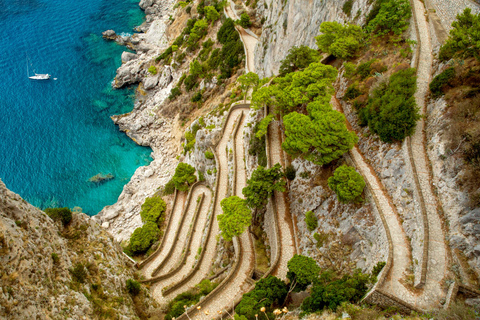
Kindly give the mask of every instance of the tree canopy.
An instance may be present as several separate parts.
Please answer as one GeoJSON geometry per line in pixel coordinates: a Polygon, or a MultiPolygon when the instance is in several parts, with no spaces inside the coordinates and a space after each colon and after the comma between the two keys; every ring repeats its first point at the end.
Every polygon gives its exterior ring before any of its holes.
{"type": "Polygon", "coordinates": [[[219,19],[220,15],[215,8],[216,7],[210,6],[205,6],[204,9],[206,19],[210,22],[214,22],[219,19]]]}
{"type": "Polygon", "coordinates": [[[457,20],[452,23],[452,27],[448,38],[440,50],[439,56],[441,60],[445,61],[457,56],[463,57],[465,58],[474,56],[480,62],[480,13],[472,14],[470,8],[465,8],[464,12],[457,15],[457,20]]]}
{"type": "Polygon", "coordinates": [[[366,27],[366,31],[370,33],[375,33],[379,35],[384,35],[392,32],[396,35],[400,35],[406,30],[407,30],[412,13],[410,4],[408,0],[381,0],[377,8],[372,9],[374,15],[369,16],[369,21],[366,27]]]}
{"type": "Polygon", "coordinates": [[[315,281],[319,276],[321,270],[314,259],[301,255],[296,254],[288,261],[287,265],[288,269],[287,276],[291,283],[295,285],[295,291],[301,291],[306,289],[308,285],[315,281]]]}
{"type": "Polygon", "coordinates": [[[44,211],[52,220],[57,221],[61,221],[64,226],[68,225],[71,222],[72,218],[72,213],[70,209],[66,207],[62,207],[64,208],[46,208],[44,211]]]}
{"type": "Polygon", "coordinates": [[[328,179],[328,185],[337,195],[339,201],[344,202],[358,201],[361,200],[360,194],[361,195],[365,186],[365,182],[363,178],[353,167],[342,165],[336,169],[333,176],[328,179]]]}
{"type": "Polygon", "coordinates": [[[175,173],[171,180],[173,183],[176,189],[180,191],[186,191],[189,189],[190,185],[194,183],[196,180],[196,176],[194,175],[195,171],[195,168],[186,163],[179,163],[176,168],[175,173]]]}
{"type": "Polygon", "coordinates": [[[277,164],[270,169],[266,169],[260,165],[256,170],[253,171],[251,178],[247,180],[247,186],[242,191],[243,195],[245,196],[247,205],[251,208],[261,208],[267,204],[268,198],[272,195],[274,191],[285,191],[285,182],[282,178],[283,174],[280,164],[277,164]]]}
{"type": "Polygon", "coordinates": [[[150,222],[159,223],[163,222],[165,218],[166,204],[162,198],[158,196],[154,196],[152,197],[146,198],[144,204],[142,205],[140,214],[143,222],[152,221],[150,222]]]}
{"type": "Polygon", "coordinates": [[[320,31],[322,34],[316,37],[316,43],[320,50],[342,59],[346,59],[351,58],[360,47],[363,39],[365,36],[360,26],[349,24],[343,25],[335,21],[333,22],[323,22],[320,27],[320,31]]]}
{"type": "Polygon", "coordinates": [[[284,117],[285,133],[285,140],[281,147],[294,158],[300,156],[307,160],[319,165],[323,165],[337,159],[354,146],[358,142],[358,138],[354,132],[348,131],[345,121],[345,116],[341,113],[333,109],[325,102],[316,101],[308,105],[309,116],[295,112],[290,113],[284,117]]]}
{"type": "Polygon", "coordinates": [[[136,229],[131,236],[130,241],[128,248],[131,254],[141,254],[146,252],[151,246],[160,236],[160,230],[157,224],[148,220],[143,226],[136,229]]]}
{"type": "Polygon", "coordinates": [[[281,65],[279,71],[279,75],[284,76],[289,73],[297,71],[303,69],[307,67],[312,63],[318,61],[320,57],[319,53],[315,50],[303,45],[299,47],[294,46],[290,48],[286,57],[281,61],[281,65]]]}
{"type": "Polygon", "coordinates": [[[238,236],[244,232],[247,227],[251,225],[251,213],[250,209],[246,206],[246,201],[237,196],[232,196],[222,200],[220,204],[224,213],[217,216],[222,237],[227,241],[231,241],[233,237],[238,236]]]}
{"type": "Polygon", "coordinates": [[[253,72],[249,72],[245,74],[239,77],[238,77],[237,81],[240,85],[240,87],[244,93],[246,98],[248,92],[251,88],[254,89],[258,86],[259,82],[259,78],[257,74],[253,72]]]}

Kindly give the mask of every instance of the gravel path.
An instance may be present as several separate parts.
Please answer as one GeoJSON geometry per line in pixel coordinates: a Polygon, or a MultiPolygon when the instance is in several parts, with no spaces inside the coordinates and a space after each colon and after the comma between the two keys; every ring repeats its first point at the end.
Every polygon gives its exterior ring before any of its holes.
{"type": "MultiPolygon", "coordinates": [[[[218,311],[229,310],[232,306],[232,302],[241,298],[242,294],[248,291],[252,284],[249,280],[255,267],[255,254],[251,237],[247,230],[238,238],[240,243],[239,250],[241,250],[241,258],[235,274],[228,278],[224,286],[219,290],[209,299],[205,302],[199,304],[202,310],[193,309],[188,312],[190,318],[195,319],[210,319],[218,315],[218,311]]],[[[245,115],[239,124],[240,128],[235,138],[235,150],[236,172],[235,195],[239,196],[243,198],[242,190],[246,185],[246,175],[244,157],[243,130],[245,123],[245,115]]],[[[239,111],[242,113],[248,111],[249,107],[247,106],[239,111]]],[[[218,196],[217,200],[224,199],[218,196]]]]}
{"type": "MultiPolygon", "coordinates": [[[[288,270],[287,265],[288,261],[293,257],[296,252],[293,225],[292,219],[289,212],[286,198],[284,193],[276,191],[274,195],[277,213],[280,244],[279,252],[280,256],[278,265],[276,269],[273,273],[276,276],[282,279],[286,279],[286,275],[288,270]]],[[[271,159],[269,160],[272,166],[279,162],[284,168],[285,166],[283,156],[283,151],[281,147],[281,134],[278,122],[273,122],[268,129],[268,133],[271,159]]]]}
{"type": "Polygon", "coordinates": [[[162,248],[160,253],[151,261],[144,266],[141,270],[142,273],[147,279],[150,278],[152,273],[163,260],[174,243],[175,236],[178,231],[179,222],[180,222],[184,207],[187,195],[185,192],[178,192],[176,200],[173,207],[173,211],[170,220],[171,227],[165,235],[163,241],[165,242],[162,248]]]}
{"type": "MultiPolygon", "coordinates": [[[[440,307],[440,299],[444,298],[446,294],[442,288],[441,284],[447,274],[447,253],[441,221],[438,212],[439,205],[433,191],[428,159],[425,148],[425,117],[417,122],[415,134],[410,138],[411,148],[411,157],[417,173],[419,185],[417,187],[419,196],[423,198],[425,212],[427,216],[429,240],[427,266],[424,290],[423,294],[415,299],[414,305],[423,308],[440,307]]],[[[431,68],[433,60],[431,44],[428,23],[424,14],[424,8],[423,3],[418,0],[414,0],[414,14],[418,27],[420,42],[419,58],[417,73],[417,90],[415,94],[416,101],[422,115],[426,115],[425,99],[429,91],[428,87],[431,80],[431,68]]]]}

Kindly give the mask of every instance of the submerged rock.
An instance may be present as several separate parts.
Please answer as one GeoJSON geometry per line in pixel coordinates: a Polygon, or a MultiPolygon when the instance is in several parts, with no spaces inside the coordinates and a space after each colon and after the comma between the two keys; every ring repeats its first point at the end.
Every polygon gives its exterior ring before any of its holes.
{"type": "Polygon", "coordinates": [[[93,176],[87,180],[90,182],[97,183],[101,183],[114,179],[114,175],[110,173],[107,174],[99,173],[97,175],[93,176]]]}

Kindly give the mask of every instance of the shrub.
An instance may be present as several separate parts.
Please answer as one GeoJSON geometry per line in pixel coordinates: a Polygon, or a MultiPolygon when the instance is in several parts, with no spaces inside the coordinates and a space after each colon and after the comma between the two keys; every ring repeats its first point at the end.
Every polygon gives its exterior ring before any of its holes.
{"type": "MultiPolygon", "coordinates": [[[[208,63],[209,65],[211,64],[220,66],[221,73],[220,78],[224,79],[230,77],[233,71],[233,68],[240,64],[242,62],[244,54],[244,50],[243,45],[237,32],[235,28],[235,24],[233,20],[229,18],[227,18],[217,33],[217,38],[219,42],[223,45],[219,57],[215,57],[214,60],[208,63]]],[[[213,58],[215,53],[215,49],[212,55],[213,58]]]]}
{"type": "Polygon", "coordinates": [[[362,63],[357,66],[356,73],[359,74],[362,80],[368,77],[372,73],[372,69],[371,66],[376,60],[377,59],[373,59],[366,62],[362,63]]]}
{"type": "Polygon", "coordinates": [[[169,195],[174,193],[175,191],[175,185],[173,181],[171,180],[168,182],[167,182],[164,188],[163,194],[165,195],[169,195]]]}
{"type": "Polygon", "coordinates": [[[155,66],[153,65],[152,65],[148,68],[148,72],[152,74],[152,75],[156,75],[157,74],[157,70],[155,66]]]}
{"type": "Polygon", "coordinates": [[[186,163],[179,163],[176,168],[175,173],[171,180],[172,180],[174,184],[176,189],[180,191],[188,191],[189,188],[191,184],[192,184],[196,181],[196,177],[194,174],[195,172],[195,168],[186,163]]]}
{"type": "Polygon", "coordinates": [[[465,8],[463,13],[457,15],[457,20],[452,23],[452,27],[448,38],[440,49],[439,56],[440,60],[445,61],[457,56],[465,58],[470,57],[474,57],[480,62],[480,35],[478,31],[480,28],[480,13],[474,14],[472,16],[470,8],[465,8]]]}
{"type": "Polygon", "coordinates": [[[296,171],[292,164],[286,167],[285,173],[285,177],[289,180],[291,181],[295,179],[296,175],[296,171]]]}
{"type": "Polygon", "coordinates": [[[448,83],[455,77],[455,71],[454,67],[450,67],[445,70],[434,78],[431,82],[429,86],[431,92],[433,97],[435,98],[439,97],[443,94],[443,90],[448,83]]]}
{"type": "Polygon", "coordinates": [[[52,220],[57,221],[61,221],[64,226],[68,225],[71,222],[72,218],[72,213],[70,209],[66,207],[62,207],[64,208],[46,208],[44,211],[52,220]]]}
{"type": "Polygon", "coordinates": [[[209,151],[205,151],[205,152],[204,154],[207,159],[214,159],[214,155],[213,152],[209,151]]]}
{"type": "Polygon", "coordinates": [[[373,277],[377,277],[378,275],[382,270],[386,264],[387,263],[383,261],[379,261],[374,267],[371,273],[371,274],[373,277]]]}
{"type": "Polygon", "coordinates": [[[250,210],[247,206],[246,201],[237,196],[232,196],[224,199],[220,202],[223,213],[217,216],[218,222],[222,237],[227,241],[231,241],[234,237],[242,234],[251,223],[251,214],[250,210]]]}
{"type": "Polygon", "coordinates": [[[146,198],[144,204],[142,205],[140,214],[143,222],[151,221],[158,224],[163,222],[165,218],[166,204],[162,198],[158,196],[154,196],[152,197],[146,198]]]}
{"type": "Polygon", "coordinates": [[[358,173],[357,173],[353,167],[342,165],[336,169],[333,176],[328,179],[328,186],[336,193],[338,198],[340,202],[345,202],[360,201],[361,199],[360,195],[362,194],[365,184],[363,177],[358,173]]]}
{"type": "Polygon", "coordinates": [[[413,95],[416,89],[416,82],[415,69],[405,69],[391,75],[388,84],[384,83],[374,90],[372,96],[368,101],[367,106],[360,110],[359,116],[363,124],[367,124],[374,133],[378,134],[381,140],[385,142],[400,141],[414,133],[416,125],[416,121],[420,119],[420,115],[413,95]]]}
{"type": "Polygon", "coordinates": [[[349,100],[354,99],[362,94],[358,87],[359,86],[355,83],[348,87],[343,98],[345,100],[349,100]]]}
{"type": "Polygon", "coordinates": [[[69,270],[71,274],[74,281],[81,283],[85,283],[85,280],[87,276],[87,271],[82,263],[77,263],[73,268],[69,270]]]}
{"type": "Polygon", "coordinates": [[[244,12],[244,13],[241,14],[240,20],[239,24],[244,28],[249,28],[251,25],[250,18],[248,14],[244,12]]]}
{"type": "Polygon", "coordinates": [[[274,117],[272,114],[265,116],[259,123],[255,135],[255,137],[260,138],[267,134],[269,124],[273,121],[274,117]]]}
{"type": "Polygon", "coordinates": [[[127,290],[131,295],[135,296],[139,294],[141,290],[141,286],[140,283],[132,279],[127,279],[126,282],[126,286],[127,290]]]}
{"type": "Polygon", "coordinates": [[[308,230],[311,231],[315,230],[318,226],[318,220],[314,213],[312,211],[308,211],[305,215],[305,220],[307,227],[308,230]]]}
{"type": "Polygon", "coordinates": [[[197,83],[197,77],[194,75],[191,74],[187,76],[184,81],[185,87],[185,88],[187,91],[188,92],[192,90],[195,86],[197,83]]]}
{"type": "Polygon", "coordinates": [[[347,59],[352,57],[360,47],[364,37],[364,34],[361,27],[352,24],[344,25],[337,22],[323,22],[320,27],[320,31],[322,34],[316,37],[316,42],[320,50],[328,53],[342,59],[347,59]]]}
{"type": "Polygon", "coordinates": [[[192,96],[191,101],[194,102],[201,102],[202,98],[202,94],[200,91],[196,93],[192,96]]]}
{"type": "Polygon", "coordinates": [[[185,8],[187,14],[190,14],[191,12],[192,7],[191,6],[187,6],[186,9],[185,8]]]}
{"type": "Polygon", "coordinates": [[[57,253],[52,253],[51,256],[53,263],[54,264],[58,264],[60,260],[60,259],[57,253]]]}
{"type": "Polygon", "coordinates": [[[385,35],[392,32],[396,35],[402,34],[408,27],[410,19],[412,15],[410,4],[408,0],[383,0],[380,4],[377,15],[368,22],[368,24],[366,28],[367,32],[374,33],[381,35],[385,35]]]}
{"type": "Polygon", "coordinates": [[[148,220],[143,226],[136,229],[135,230],[130,238],[129,249],[132,254],[141,254],[146,252],[151,246],[160,236],[160,231],[157,224],[148,220]]]}
{"type": "Polygon", "coordinates": [[[205,16],[207,20],[208,21],[212,22],[212,23],[219,19],[220,15],[215,8],[216,7],[210,6],[206,6],[205,8],[204,6],[205,16]]]}
{"type": "Polygon", "coordinates": [[[171,101],[175,100],[176,98],[182,94],[182,92],[180,88],[178,87],[174,87],[171,91],[170,95],[169,95],[168,99],[171,101]]]}
{"type": "Polygon", "coordinates": [[[318,51],[303,45],[299,47],[294,46],[290,48],[286,57],[281,61],[281,65],[279,71],[279,75],[283,76],[289,73],[306,68],[312,63],[318,61],[320,56],[318,51]]]}
{"type": "Polygon", "coordinates": [[[189,306],[194,305],[199,302],[201,297],[209,294],[217,285],[216,283],[213,283],[206,279],[192,289],[188,291],[182,293],[178,295],[172,300],[169,303],[166,310],[165,320],[171,320],[180,316],[185,312],[185,306],[189,306]]]}
{"type": "Polygon", "coordinates": [[[354,1],[352,0],[347,0],[344,4],[342,8],[343,12],[348,16],[350,17],[351,15],[351,11],[353,4],[354,1]]]}
{"type": "MultiPolygon", "coordinates": [[[[172,55],[173,51],[171,46],[170,46],[159,56],[155,59],[157,63],[158,62],[162,60],[166,59],[172,55]]],[[[183,37],[182,38],[183,40],[183,37]]]]}
{"type": "Polygon", "coordinates": [[[259,123],[257,123],[254,128],[253,133],[255,134],[251,137],[250,141],[249,152],[250,155],[257,156],[259,166],[265,167],[267,166],[266,145],[266,138],[267,137],[263,136],[262,137],[257,139],[256,134],[258,131],[259,123]]]}

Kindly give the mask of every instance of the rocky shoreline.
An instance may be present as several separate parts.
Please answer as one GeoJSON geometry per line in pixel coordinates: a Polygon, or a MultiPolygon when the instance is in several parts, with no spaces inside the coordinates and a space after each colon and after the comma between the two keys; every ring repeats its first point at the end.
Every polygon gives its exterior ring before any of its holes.
{"type": "Polygon", "coordinates": [[[147,166],[139,167],[124,188],[116,203],[105,207],[98,215],[91,217],[98,222],[120,242],[128,240],[132,232],[142,224],[139,212],[146,198],[152,196],[168,181],[178,162],[175,158],[179,151],[172,133],[175,121],[168,121],[157,114],[157,108],[165,101],[178,77],[168,66],[161,70],[155,75],[148,74],[147,70],[154,60],[168,45],[166,31],[170,16],[173,12],[174,1],[142,0],[139,4],[146,14],[146,21],[135,29],[141,33],[136,33],[131,36],[119,36],[112,30],[108,30],[103,33],[104,39],[116,41],[119,45],[124,45],[137,53],[125,51],[122,55],[122,65],[118,68],[113,87],[118,88],[139,83],[136,94],[136,99],[133,110],[129,113],[121,115],[115,115],[111,117],[115,124],[139,145],[151,147],[152,151],[151,156],[154,160],[147,166]]]}

